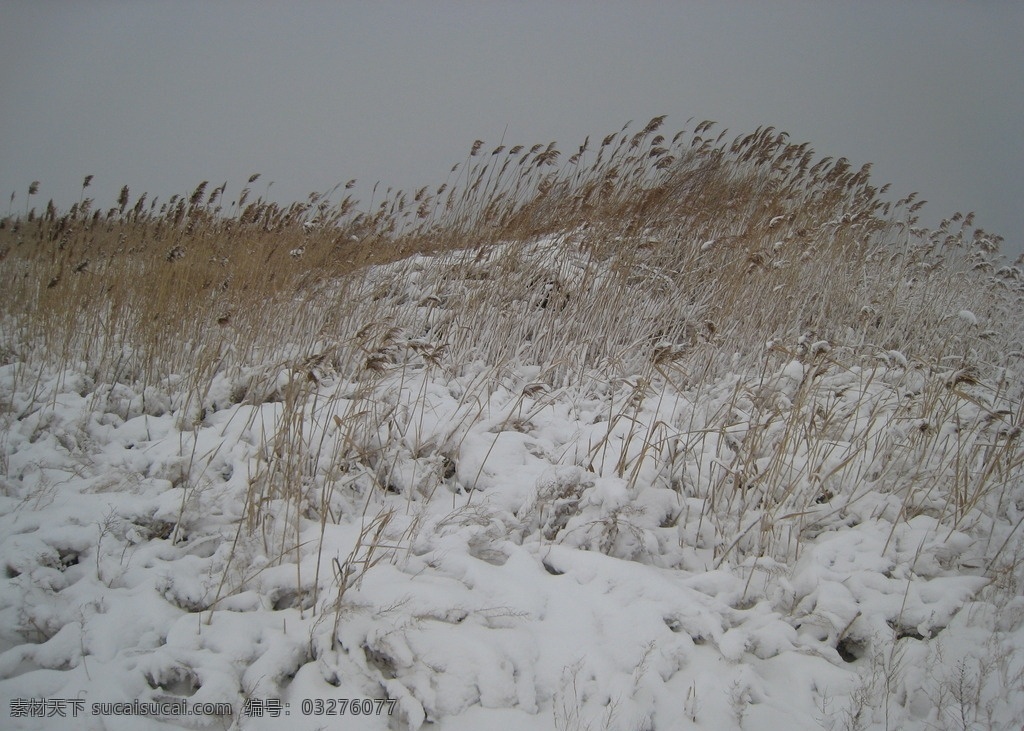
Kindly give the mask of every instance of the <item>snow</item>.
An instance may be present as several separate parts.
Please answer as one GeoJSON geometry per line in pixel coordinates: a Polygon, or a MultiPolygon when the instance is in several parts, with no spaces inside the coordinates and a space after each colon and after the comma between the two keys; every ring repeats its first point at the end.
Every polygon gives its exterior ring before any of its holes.
{"type": "MultiPolygon", "coordinates": [[[[418,356],[427,346],[411,337],[386,369],[364,383],[359,375],[324,371],[295,391],[297,371],[277,370],[274,399],[238,402],[235,382],[219,373],[199,404],[172,377],[160,384],[96,383],[84,372],[17,363],[1,366],[3,475],[0,479],[0,688],[7,729],[69,728],[71,720],[9,714],[17,699],[86,699],[76,729],[280,728],[283,715],[242,715],[247,703],[280,703],[289,728],[461,729],[942,728],[967,720],[979,727],[1014,728],[1024,713],[1024,601],[1014,593],[1020,579],[1021,464],[1005,464],[1003,488],[978,495],[950,449],[975,439],[974,458],[1008,436],[995,407],[944,385],[944,375],[912,373],[904,353],[890,348],[869,369],[815,368],[809,359],[783,359],[766,371],[732,373],[692,390],[638,378],[603,381],[596,375],[551,388],[539,365],[510,363],[497,374],[481,362],[445,370],[418,356]],[[152,718],[90,715],[91,703],[170,700],[231,704],[232,715],[152,718]],[[393,712],[328,717],[313,711],[312,700],[391,699],[393,712]],[[949,423],[901,416],[920,407],[915,377],[940,390],[949,423]],[[823,435],[814,447],[794,435],[809,422],[823,435]],[[962,502],[952,506],[946,484],[961,485],[962,502]]],[[[824,358],[834,345],[815,339],[808,357],[824,358]]],[[[429,276],[406,282],[422,302],[429,276]]]]}
{"type": "Polygon", "coordinates": [[[965,323],[969,325],[976,326],[978,325],[978,318],[974,313],[966,309],[962,309],[957,313],[957,317],[965,323]]]}

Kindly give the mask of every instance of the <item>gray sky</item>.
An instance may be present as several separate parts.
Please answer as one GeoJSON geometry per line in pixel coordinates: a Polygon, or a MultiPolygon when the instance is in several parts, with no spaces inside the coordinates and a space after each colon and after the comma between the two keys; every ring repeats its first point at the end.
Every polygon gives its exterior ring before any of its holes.
{"type": "Polygon", "coordinates": [[[1019,253],[1024,241],[1024,2],[1011,1],[685,2],[484,2],[197,2],[0,0],[0,194],[18,193],[14,210],[22,209],[29,182],[42,181],[36,206],[51,198],[65,208],[78,199],[83,175],[96,175],[90,194],[102,205],[112,205],[122,184],[162,197],[190,191],[199,181],[229,182],[229,200],[255,171],[273,183],[271,197],[288,202],[352,178],[403,188],[440,183],[478,137],[490,144],[556,141],[570,151],[588,134],[601,135],[664,113],[672,133],[692,117],[713,119],[737,134],[768,123],[826,155],[874,164],[873,179],[900,194],[916,190],[928,201],[927,224],[955,210],[976,210],[978,224],[1007,238],[1006,250],[1019,253]]]}

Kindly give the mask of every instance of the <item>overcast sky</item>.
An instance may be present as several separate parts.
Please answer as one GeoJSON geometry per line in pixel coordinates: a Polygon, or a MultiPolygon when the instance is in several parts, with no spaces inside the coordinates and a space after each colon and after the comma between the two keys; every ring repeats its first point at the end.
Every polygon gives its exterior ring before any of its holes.
{"type": "Polygon", "coordinates": [[[51,197],[63,208],[78,200],[83,175],[96,175],[90,193],[102,205],[112,205],[122,184],[162,197],[190,191],[199,181],[229,182],[229,199],[255,171],[274,184],[270,195],[286,203],[352,178],[403,188],[440,183],[478,137],[490,144],[558,141],[564,151],[578,146],[587,134],[601,135],[664,113],[669,132],[682,128],[689,117],[714,119],[737,135],[770,124],[826,155],[847,157],[856,165],[873,161],[875,183],[892,182],[894,192],[920,191],[929,223],[955,210],[976,210],[978,224],[1007,238],[1007,250],[1021,251],[1024,240],[1024,2],[973,1],[567,2],[313,2],[0,0],[0,191],[21,209],[29,182],[40,180],[39,205],[51,197]]]}

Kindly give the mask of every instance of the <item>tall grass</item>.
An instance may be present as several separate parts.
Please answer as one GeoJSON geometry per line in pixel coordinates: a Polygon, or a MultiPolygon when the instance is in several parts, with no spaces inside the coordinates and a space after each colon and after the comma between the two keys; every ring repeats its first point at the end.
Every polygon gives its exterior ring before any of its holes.
{"type": "MultiPolygon", "coordinates": [[[[9,214],[0,224],[1,364],[17,363],[15,390],[32,391],[41,368],[86,375],[85,391],[128,385],[137,393],[170,395],[126,408],[174,411],[186,431],[202,424],[210,411],[235,403],[280,403],[281,415],[250,485],[246,530],[266,530],[266,506],[284,501],[280,554],[300,545],[301,515],[337,521],[333,492],[364,478],[382,495],[412,490],[397,475],[411,463],[424,496],[451,481],[468,427],[491,416],[491,396],[505,389],[514,405],[496,430],[522,428],[535,412],[560,399],[606,398],[608,432],[597,444],[563,459],[637,483],[661,481],[685,500],[698,499],[697,531],[710,524],[723,539],[716,561],[791,553],[823,524],[807,510],[841,495],[840,513],[863,498],[862,483],[894,491],[914,460],[936,460],[937,489],[920,477],[899,497],[904,515],[926,512],[948,519],[951,531],[980,518],[972,509],[1006,492],[1023,460],[1017,437],[1024,421],[1018,368],[1024,345],[1014,321],[1024,293],[1024,269],[998,257],[999,237],[974,226],[973,214],[955,214],[934,231],[919,227],[917,195],[894,200],[845,159],[823,158],[770,127],[732,138],[709,120],[667,138],[659,116],[634,132],[629,125],[564,157],[554,143],[487,148],[480,140],[437,188],[391,192],[363,207],[346,186],[285,206],[252,195],[256,175],[228,202],[228,186],[204,183],[163,203],[123,188],[114,206],[101,208],[85,194],[66,212],[31,207],[39,185],[31,185],[23,212],[9,214]],[[424,430],[422,397],[433,374],[470,383],[444,433],[424,430]],[[730,376],[735,384],[711,412],[639,425],[639,411],[711,395],[730,376]],[[346,399],[318,395],[325,377],[354,384],[346,399]],[[957,419],[970,424],[953,442],[941,426],[957,419]],[[883,384],[879,365],[903,375],[883,384]],[[841,400],[847,389],[864,395],[854,404],[841,400]]],[[[39,391],[29,405],[7,413],[13,419],[45,405],[48,395],[39,391]]]]}
{"type": "Polygon", "coordinates": [[[556,144],[486,148],[478,141],[450,184],[407,194],[399,190],[364,212],[349,194],[336,203],[329,194],[311,194],[306,201],[285,206],[250,196],[255,174],[231,204],[226,201],[227,184],[211,189],[207,182],[162,204],[122,189],[116,205],[102,210],[86,197],[64,214],[52,207],[3,220],[5,348],[87,363],[99,372],[128,368],[150,380],[189,370],[232,366],[288,333],[316,331],[328,324],[300,304],[340,277],[417,252],[446,252],[561,233],[579,241],[581,262],[609,261],[615,278],[597,283],[553,269],[539,277],[519,276],[514,256],[495,263],[483,249],[478,262],[458,265],[487,284],[472,293],[471,309],[486,317],[494,304],[532,297],[543,287],[559,291],[574,331],[557,335],[559,348],[570,335],[583,341],[614,340],[629,331],[611,317],[625,308],[656,325],[665,341],[710,336],[726,350],[748,350],[756,343],[789,331],[888,349],[948,341],[962,332],[957,321],[923,322],[933,298],[970,290],[965,271],[975,267],[995,286],[1018,288],[1019,269],[998,266],[993,256],[1000,239],[972,226],[973,216],[955,217],[936,232],[919,230],[915,195],[889,203],[869,181],[869,165],[854,171],[846,160],[816,159],[807,144],[796,145],[770,127],[730,140],[709,121],[665,139],[660,116],[635,133],[626,127],[593,146],[587,141],[563,164],[556,144]],[[596,313],[585,296],[594,289],[615,307],[596,313]]]}

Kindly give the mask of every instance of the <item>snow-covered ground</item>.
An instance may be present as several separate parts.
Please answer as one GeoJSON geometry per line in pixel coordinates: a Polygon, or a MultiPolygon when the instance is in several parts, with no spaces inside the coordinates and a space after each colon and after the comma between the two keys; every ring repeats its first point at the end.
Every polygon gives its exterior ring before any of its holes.
{"type": "MultiPolygon", "coordinates": [[[[676,343],[655,343],[648,367],[625,377],[597,367],[551,379],[542,364],[449,362],[438,342],[448,297],[437,287],[466,288],[424,256],[377,308],[417,314],[415,323],[383,318],[361,335],[366,368],[344,373],[331,358],[277,359],[214,378],[200,395],[172,375],[159,383],[99,382],[84,368],[9,363],[0,368],[0,694],[4,728],[477,729],[852,729],[1019,728],[1024,714],[1024,600],[1021,581],[1022,461],[1016,445],[1022,413],[1012,389],[918,363],[894,350],[867,364],[844,363],[827,341],[767,344],[758,367],[697,379],[677,366],[676,343]],[[93,703],[230,703],[230,715],[117,716],[93,703]]],[[[562,277],[538,286],[538,301],[508,304],[533,318],[557,318],[557,290],[575,270],[569,255],[562,277]]],[[[949,313],[974,328],[977,315],[949,313]]]]}

